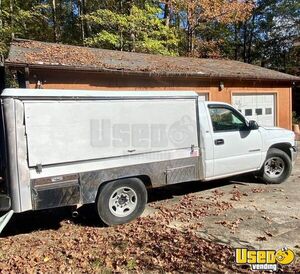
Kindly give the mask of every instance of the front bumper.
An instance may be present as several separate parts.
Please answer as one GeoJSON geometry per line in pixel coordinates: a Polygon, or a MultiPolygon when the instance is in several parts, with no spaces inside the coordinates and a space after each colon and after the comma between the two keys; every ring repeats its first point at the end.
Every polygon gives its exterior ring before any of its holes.
{"type": "Polygon", "coordinates": [[[294,146],[290,148],[291,154],[291,158],[293,166],[294,165],[298,155],[298,147],[296,146],[294,146]]]}

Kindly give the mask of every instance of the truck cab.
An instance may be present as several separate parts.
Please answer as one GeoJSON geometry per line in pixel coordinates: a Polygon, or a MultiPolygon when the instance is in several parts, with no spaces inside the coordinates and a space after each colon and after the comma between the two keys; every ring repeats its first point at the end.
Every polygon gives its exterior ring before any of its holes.
{"type": "MultiPolygon", "coordinates": [[[[280,150],[289,156],[292,164],[296,157],[297,150],[295,142],[295,136],[293,132],[282,128],[271,128],[259,126],[255,121],[249,121],[237,110],[229,104],[217,102],[203,102],[199,101],[199,112],[202,136],[203,140],[202,144],[202,148],[205,153],[206,180],[215,179],[240,173],[246,173],[255,170],[261,170],[266,159],[268,152],[275,149],[280,150]]],[[[283,167],[283,163],[278,159],[273,157],[270,163],[272,167],[269,168],[269,174],[272,178],[268,181],[275,183],[276,179],[281,178],[279,170],[283,167]]]]}

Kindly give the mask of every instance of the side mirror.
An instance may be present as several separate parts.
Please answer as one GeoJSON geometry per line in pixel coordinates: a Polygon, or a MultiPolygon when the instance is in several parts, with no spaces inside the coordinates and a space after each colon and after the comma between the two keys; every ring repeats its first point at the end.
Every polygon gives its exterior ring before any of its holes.
{"type": "Polygon", "coordinates": [[[252,120],[250,120],[248,126],[249,129],[252,130],[256,130],[260,127],[259,126],[256,121],[252,120]]]}

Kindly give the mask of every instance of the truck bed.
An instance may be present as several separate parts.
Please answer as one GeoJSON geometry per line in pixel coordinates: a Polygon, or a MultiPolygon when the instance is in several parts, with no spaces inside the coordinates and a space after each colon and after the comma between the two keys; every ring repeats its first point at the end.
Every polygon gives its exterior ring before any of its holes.
{"type": "Polygon", "coordinates": [[[99,187],[103,183],[122,178],[141,176],[152,183],[153,187],[193,180],[203,179],[203,169],[199,162],[199,148],[198,97],[195,93],[165,92],[130,92],[126,93],[114,92],[68,91],[50,90],[40,93],[35,90],[26,90],[15,89],[4,91],[2,95],[4,107],[9,167],[9,188],[12,199],[12,209],[17,212],[70,205],[95,203],[99,187]]]}

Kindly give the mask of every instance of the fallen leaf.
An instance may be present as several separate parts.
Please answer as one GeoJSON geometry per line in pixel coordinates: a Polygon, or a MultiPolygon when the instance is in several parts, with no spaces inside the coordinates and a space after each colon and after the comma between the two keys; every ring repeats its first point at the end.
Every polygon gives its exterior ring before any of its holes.
{"type": "Polygon", "coordinates": [[[266,235],[270,237],[273,237],[273,234],[267,231],[265,231],[266,235]]]}
{"type": "Polygon", "coordinates": [[[255,239],[258,241],[265,241],[268,239],[264,236],[260,236],[255,239]]]}

